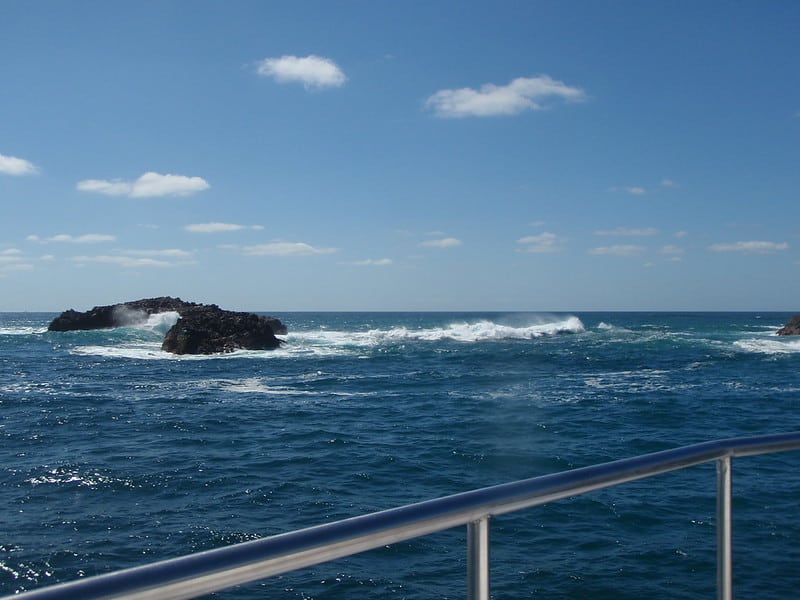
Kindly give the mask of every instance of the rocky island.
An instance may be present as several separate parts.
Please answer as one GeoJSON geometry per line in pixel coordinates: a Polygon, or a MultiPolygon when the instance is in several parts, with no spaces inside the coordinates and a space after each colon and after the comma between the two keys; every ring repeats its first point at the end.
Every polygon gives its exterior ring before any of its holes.
{"type": "Polygon", "coordinates": [[[800,315],[794,315],[786,325],[777,331],[777,335],[785,336],[794,335],[800,335],[800,315]]]}
{"type": "Polygon", "coordinates": [[[162,350],[176,354],[209,354],[230,352],[240,349],[259,350],[277,348],[283,342],[275,336],[287,334],[286,328],[280,320],[251,313],[224,310],[213,304],[209,305],[183,301],[179,298],[159,297],[103,306],[97,306],[85,312],[80,312],[70,309],[55,318],[48,327],[48,331],[69,331],[103,329],[144,324],[151,315],[175,311],[180,317],[166,334],[162,344],[162,350]]]}

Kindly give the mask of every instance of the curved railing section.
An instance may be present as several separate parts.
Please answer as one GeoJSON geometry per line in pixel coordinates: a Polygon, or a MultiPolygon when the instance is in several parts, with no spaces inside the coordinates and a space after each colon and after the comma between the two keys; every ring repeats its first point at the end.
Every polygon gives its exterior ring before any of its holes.
{"type": "Polygon", "coordinates": [[[490,591],[489,521],[491,517],[713,461],[717,464],[717,598],[728,600],[732,598],[732,563],[731,458],[800,449],[800,432],[712,441],[479,489],[212,550],[15,595],[18,600],[50,600],[118,598],[155,600],[192,598],[205,594],[459,526],[467,525],[467,561],[468,595],[471,600],[488,600],[490,591]]]}

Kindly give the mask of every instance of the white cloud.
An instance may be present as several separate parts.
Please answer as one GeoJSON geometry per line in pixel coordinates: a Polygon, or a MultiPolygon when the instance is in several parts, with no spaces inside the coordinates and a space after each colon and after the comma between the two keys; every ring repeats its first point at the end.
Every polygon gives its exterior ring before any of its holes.
{"type": "Polygon", "coordinates": [[[628,228],[621,227],[611,230],[598,230],[593,233],[598,236],[619,236],[640,237],[653,236],[658,234],[657,229],[651,227],[645,228],[628,228]]]}
{"type": "Polygon", "coordinates": [[[624,192],[633,195],[643,195],[647,193],[646,187],[638,186],[616,186],[609,189],[609,191],[614,192],[624,192]]]}
{"type": "Polygon", "coordinates": [[[115,236],[107,234],[86,234],[75,236],[68,234],[59,234],[48,238],[41,238],[36,235],[30,235],[25,238],[29,241],[45,243],[51,242],[62,243],[76,243],[81,244],[96,243],[111,242],[116,240],[115,236]]]}
{"type": "Polygon", "coordinates": [[[121,251],[121,254],[136,256],[182,259],[192,258],[192,252],[180,249],[162,249],[160,250],[127,250],[121,251]]]}
{"type": "Polygon", "coordinates": [[[675,232],[674,236],[677,238],[683,238],[687,236],[688,236],[688,232],[683,230],[675,232]]]}
{"type": "Polygon", "coordinates": [[[4,272],[21,271],[29,271],[34,269],[33,265],[26,263],[12,263],[10,264],[0,265],[0,271],[4,272]]]}
{"type": "Polygon", "coordinates": [[[434,111],[437,116],[455,118],[474,116],[483,117],[492,116],[515,115],[527,110],[540,110],[544,108],[543,101],[547,99],[558,98],[569,101],[577,101],[585,99],[585,92],[579,88],[569,86],[546,75],[536,77],[515,79],[507,85],[499,86],[492,84],[485,84],[477,90],[471,88],[449,89],[440,90],[428,98],[425,107],[434,111]]]}
{"type": "Polygon", "coordinates": [[[448,237],[449,238],[444,238],[425,241],[420,243],[419,246],[423,247],[446,248],[456,247],[462,245],[462,242],[456,238],[448,237]]]}
{"type": "Polygon", "coordinates": [[[666,245],[661,248],[660,253],[668,255],[680,255],[684,253],[684,249],[681,247],[673,245],[666,245]]]}
{"type": "Polygon", "coordinates": [[[778,243],[766,241],[740,241],[733,243],[721,243],[710,245],[709,250],[713,252],[730,252],[753,253],[769,253],[786,250],[790,246],[786,243],[778,243]]]}
{"type": "Polygon", "coordinates": [[[304,256],[322,254],[329,254],[335,252],[336,248],[317,248],[306,243],[300,242],[273,242],[269,243],[242,247],[243,254],[253,256],[304,256]]]}
{"type": "Polygon", "coordinates": [[[625,256],[635,256],[643,253],[645,249],[643,247],[634,245],[611,245],[613,246],[599,247],[589,250],[589,254],[596,255],[625,256]]]}
{"type": "Polygon", "coordinates": [[[207,189],[211,186],[202,177],[167,174],[161,174],[154,172],[146,172],[136,180],[131,182],[120,180],[101,180],[91,179],[78,182],[76,188],[80,191],[99,193],[112,196],[125,196],[137,198],[144,197],[173,196],[187,196],[207,189]]]}
{"type": "Polygon", "coordinates": [[[564,240],[555,234],[549,232],[545,232],[541,234],[524,237],[516,241],[525,247],[520,251],[532,253],[553,253],[562,250],[564,240]]]}
{"type": "Polygon", "coordinates": [[[280,83],[300,82],[307,88],[341,87],[347,79],[344,73],[338,65],[330,59],[314,55],[303,57],[285,55],[278,58],[266,58],[258,64],[257,71],[259,75],[272,78],[280,83]]]}
{"type": "Polygon", "coordinates": [[[8,175],[18,176],[38,174],[39,170],[34,164],[27,160],[11,156],[0,154],[0,173],[8,175]]]}
{"type": "Polygon", "coordinates": [[[191,224],[184,226],[184,230],[194,233],[212,233],[238,231],[246,229],[257,230],[264,230],[263,226],[258,225],[248,226],[237,224],[214,222],[207,223],[191,224]]]}
{"type": "Polygon", "coordinates": [[[81,181],[75,186],[79,191],[94,192],[112,196],[123,195],[130,195],[132,188],[132,184],[127,182],[123,182],[119,180],[111,181],[89,179],[81,181]]]}
{"type": "Polygon", "coordinates": [[[75,262],[81,264],[89,262],[116,265],[125,268],[139,268],[146,267],[165,268],[177,266],[179,263],[143,257],[100,255],[98,256],[77,256],[72,259],[75,262]]]}
{"type": "Polygon", "coordinates": [[[665,178],[661,180],[660,184],[662,187],[669,188],[678,187],[678,184],[673,180],[666,178],[665,178]]]}
{"type": "Polygon", "coordinates": [[[388,258],[384,258],[382,259],[367,259],[353,262],[352,264],[358,266],[387,266],[393,264],[392,260],[388,258]]]}
{"type": "Polygon", "coordinates": [[[18,255],[22,254],[22,251],[16,248],[11,248],[4,250],[0,251],[0,256],[11,256],[18,255]]]}

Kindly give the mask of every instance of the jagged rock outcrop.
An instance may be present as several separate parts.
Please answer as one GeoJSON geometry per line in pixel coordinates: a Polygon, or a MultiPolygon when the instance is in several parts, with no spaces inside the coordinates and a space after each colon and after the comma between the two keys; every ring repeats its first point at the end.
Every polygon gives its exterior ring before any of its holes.
{"type": "Polygon", "coordinates": [[[800,315],[794,315],[786,325],[777,331],[777,335],[787,336],[792,335],[800,335],[800,315]]]}
{"type": "Polygon", "coordinates": [[[88,311],[80,312],[70,309],[62,313],[51,322],[48,331],[67,331],[103,329],[135,325],[145,323],[150,315],[168,312],[180,312],[198,304],[171,297],[160,297],[158,298],[145,299],[105,306],[97,306],[88,311]]]}
{"type": "Polygon", "coordinates": [[[178,298],[160,297],[98,307],[82,312],[67,310],[49,324],[48,331],[67,331],[101,329],[135,325],[145,323],[150,315],[168,312],[177,312],[180,318],[167,333],[162,344],[162,350],[178,354],[209,354],[233,351],[239,349],[269,349],[277,347],[283,342],[274,336],[288,333],[287,329],[280,320],[251,313],[224,310],[215,305],[208,305],[186,302],[178,298]]]}
{"type": "Polygon", "coordinates": [[[213,305],[203,305],[189,308],[180,313],[181,317],[167,333],[162,344],[162,350],[178,354],[208,354],[233,351],[239,349],[271,349],[279,346],[281,342],[275,336],[273,325],[277,320],[256,315],[252,313],[227,311],[213,305]]]}

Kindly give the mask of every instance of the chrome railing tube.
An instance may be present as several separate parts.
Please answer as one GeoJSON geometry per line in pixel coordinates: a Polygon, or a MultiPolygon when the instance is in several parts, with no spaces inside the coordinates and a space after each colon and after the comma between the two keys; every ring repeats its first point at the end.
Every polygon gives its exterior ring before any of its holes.
{"type": "Polygon", "coordinates": [[[731,598],[731,458],[800,449],[800,432],[788,433],[713,441],[470,491],[247,542],[10,596],[5,600],[57,600],[121,598],[128,600],[175,600],[194,597],[418,537],[468,524],[468,537],[477,550],[475,562],[486,564],[475,569],[478,598],[489,598],[488,517],[495,516],[717,460],[721,474],[718,478],[719,544],[722,548],[719,580],[720,598],[731,598]]]}
{"type": "Polygon", "coordinates": [[[726,456],[717,460],[717,595],[718,600],[732,600],[733,596],[732,549],[732,460],[730,456],[726,456]]]}
{"type": "Polygon", "coordinates": [[[468,600],[490,600],[490,539],[489,518],[485,517],[467,524],[467,558],[468,600]]]}

